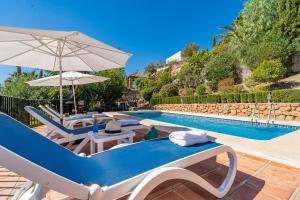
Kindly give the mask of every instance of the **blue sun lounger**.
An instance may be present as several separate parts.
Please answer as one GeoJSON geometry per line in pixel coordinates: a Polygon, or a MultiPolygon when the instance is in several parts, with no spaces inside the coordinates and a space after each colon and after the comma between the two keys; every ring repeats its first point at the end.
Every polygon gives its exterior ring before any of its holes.
{"type": "MultiPolygon", "coordinates": [[[[43,124],[47,126],[47,137],[52,140],[59,144],[74,142],[78,140],[83,140],[76,148],[74,151],[75,153],[79,153],[82,148],[88,143],[90,138],[87,134],[92,131],[93,127],[91,126],[75,129],[71,129],[67,128],[49,117],[43,113],[39,110],[31,106],[26,106],[24,109],[31,115],[41,122],[43,124]],[[56,138],[57,134],[61,136],[60,138],[56,138]]],[[[146,126],[141,124],[136,124],[138,125],[134,125],[122,126],[123,131],[125,129],[128,131],[138,129],[148,129],[150,128],[146,126]]],[[[104,124],[99,124],[98,127],[100,130],[105,128],[107,126],[104,124]]]]}
{"type": "MultiPolygon", "coordinates": [[[[109,117],[104,114],[100,114],[97,112],[90,112],[85,115],[77,115],[68,117],[64,117],[63,122],[64,126],[65,126],[72,129],[74,128],[74,126],[80,123],[84,126],[86,126],[86,124],[91,124],[92,122],[92,117],[93,115],[97,115],[98,121],[98,123],[102,123],[104,121],[110,120],[114,118],[110,117],[109,117]]],[[[39,108],[49,115],[53,119],[58,122],[60,122],[60,114],[52,108],[46,105],[39,105],[39,108]]]]}
{"type": "Polygon", "coordinates": [[[18,122],[12,118],[0,112],[0,165],[32,181],[28,184],[16,195],[16,199],[42,199],[46,190],[51,189],[60,192],[74,198],[80,199],[107,200],[118,198],[132,192],[129,198],[131,200],[140,200],[145,198],[149,192],[162,182],[172,179],[181,179],[190,181],[198,185],[219,198],[224,197],[229,190],[234,180],[237,166],[236,156],[234,152],[230,147],[214,142],[209,142],[188,147],[179,146],[173,143],[167,138],[157,139],[145,141],[95,154],[87,157],[77,155],[65,148],[42,136],[26,126],[18,122]],[[214,187],[199,176],[191,171],[184,168],[201,161],[215,156],[227,151],[230,162],[228,172],[223,183],[217,188],[214,187]]]}

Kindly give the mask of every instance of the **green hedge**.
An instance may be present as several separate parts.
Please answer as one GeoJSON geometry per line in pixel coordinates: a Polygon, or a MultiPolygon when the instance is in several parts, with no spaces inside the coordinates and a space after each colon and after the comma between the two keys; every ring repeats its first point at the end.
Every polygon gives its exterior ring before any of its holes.
{"type": "MultiPolygon", "coordinates": [[[[267,97],[270,91],[263,91],[265,92],[247,93],[240,93],[224,94],[210,95],[190,96],[186,96],[182,97],[180,96],[161,98],[152,98],[150,102],[152,105],[161,104],[181,104],[204,103],[267,103],[267,97]]],[[[271,91],[272,95],[272,102],[279,102],[300,103],[300,89],[290,89],[288,90],[275,90],[271,91]]]]}

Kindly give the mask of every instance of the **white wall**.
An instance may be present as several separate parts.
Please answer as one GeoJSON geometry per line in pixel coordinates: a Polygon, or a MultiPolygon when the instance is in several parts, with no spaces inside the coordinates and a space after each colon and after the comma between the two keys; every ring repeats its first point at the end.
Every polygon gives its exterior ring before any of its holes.
{"type": "Polygon", "coordinates": [[[169,63],[173,61],[182,61],[181,51],[178,52],[166,59],[166,63],[169,63]]]}

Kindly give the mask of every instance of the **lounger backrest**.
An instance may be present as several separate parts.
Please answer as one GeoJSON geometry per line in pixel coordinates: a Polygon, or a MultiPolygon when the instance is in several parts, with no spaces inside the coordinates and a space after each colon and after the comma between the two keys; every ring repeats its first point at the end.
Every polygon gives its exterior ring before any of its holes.
{"type": "MultiPolygon", "coordinates": [[[[72,152],[57,144],[45,137],[37,133],[28,127],[15,120],[7,115],[0,112],[0,165],[6,167],[15,172],[28,178],[31,178],[30,172],[22,172],[22,163],[17,163],[16,159],[8,158],[6,152],[11,152],[16,156],[27,160],[41,167],[54,173],[62,176],[73,181],[77,181],[78,177],[76,177],[76,170],[80,170],[77,167],[77,163],[80,163],[87,158],[77,156],[72,152]],[[11,164],[15,161],[14,165],[11,164]]],[[[35,173],[33,168],[31,173],[35,173]]]]}
{"type": "Polygon", "coordinates": [[[71,132],[72,131],[66,128],[62,125],[49,117],[43,113],[39,110],[31,106],[26,106],[24,109],[34,117],[40,121],[42,123],[52,129],[56,131],[60,134],[64,136],[64,137],[68,137],[68,136],[71,132]]]}
{"type": "Polygon", "coordinates": [[[60,118],[60,113],[56,111],[56,110],[51,107],[47,105],[44,106],[57,117],[60,118]]]}
{"type": "Polygon", "coordinates": [[[60,117],[57,113],[52,111],[52,110],[45,106],[41,105],[38,106],[45,112],[50,115],[53,119],[58,120],[60,119],[60,117]]]}

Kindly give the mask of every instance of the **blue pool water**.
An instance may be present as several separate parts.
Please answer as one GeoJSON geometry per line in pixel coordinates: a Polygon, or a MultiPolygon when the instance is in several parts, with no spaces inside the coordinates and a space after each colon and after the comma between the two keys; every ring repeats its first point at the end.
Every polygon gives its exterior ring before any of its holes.
{"type": "Polygon", "coordinates": [[[297,130],[300,127],[287,126],[283,126],[272,124],[268,126],[263,123],[254,123],[236,120],[222,119],[221,118],[205,117],[189,115],[169,113],[163,112],[131,112],[126,114],[128,114],[133,116],[155,120],[174,124],[179,125],[211,131],[240,137],[258,140],[269,140],[289,133],[297,130]]]}

